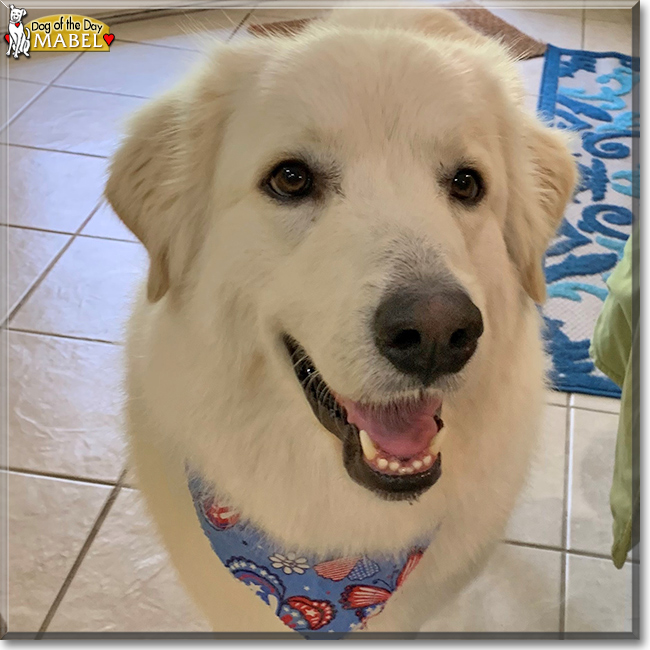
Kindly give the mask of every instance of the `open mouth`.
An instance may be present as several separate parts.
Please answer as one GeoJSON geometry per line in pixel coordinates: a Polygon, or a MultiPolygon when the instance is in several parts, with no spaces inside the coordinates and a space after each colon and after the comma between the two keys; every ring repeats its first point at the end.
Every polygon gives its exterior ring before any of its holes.
{"type": "Polygon", "coordinates": [[[288,335],[283,335],[283,342],[289,355],[295,374],[316,417],[325,428],[339,438],[343,444],[343,459],[346,470],[354,481],[389,500],[414,499],[432,486],[441,475],[440,433],[444,425],[441,416],[442,400],[438,397],[426,394],[413,398],[398,398],[393,401],[374,404],[356,402],[334,392],[324,381],[315,365],[304,349],[288,335]]]}

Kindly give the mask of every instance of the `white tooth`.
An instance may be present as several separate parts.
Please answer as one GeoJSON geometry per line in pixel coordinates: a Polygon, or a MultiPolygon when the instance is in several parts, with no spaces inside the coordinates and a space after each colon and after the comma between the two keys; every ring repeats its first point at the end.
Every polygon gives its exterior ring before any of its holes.
{"type": "Polygon", "coordinates": [[[418,460],[414,460],[416,461],[413,461],[412,465],[415,470],[419,470],[422,466],[422,461],[418,460]]]}
{"type": "Polygon", "coordinates": [[[446,428],[437,433],[434,437],[429,447],[429,451],[434,458],[439,452],[441,448],[444,438],[446,434],[446,428]]]}
{"type": "Polygon", "coordinates": [[[412,474],[414,471],[415,470],[411,467],[406,467],[405,469],[404,467],[404,472],[408,474],[412,474]]]}
{"type": "Polygon", "coordinates": [[[407,468],[403,467],[401,467],[398,471],[399,474],[406,474],[407,472],[407,468]]]}
{"type": "Polygon", "coordinates": [[[391,471],[397,471],[400,466],[400,464],[396,461],[391,461],[388,466],[391,471]]]}
{"type": "Polygon", "coordinates": [[[359,435],[360,441],[365,458],[371,461],[377,456],[377,451],[373,443],[368,434],[365,430],[360,430],[359,435]]]}
{"type": "Polygon", "coordinates": [[[425,466],[426,466],[430,465],[432,461],[432,456],[430,455],[428,455],[424,457],[422,461],[425,466]]]}
{"type": "Polygon", "coordinates": [[[388,467],[388,463],[387,459],[383,458],[379,458],[376,463],[379,469],[385,469],[388,467]]]}

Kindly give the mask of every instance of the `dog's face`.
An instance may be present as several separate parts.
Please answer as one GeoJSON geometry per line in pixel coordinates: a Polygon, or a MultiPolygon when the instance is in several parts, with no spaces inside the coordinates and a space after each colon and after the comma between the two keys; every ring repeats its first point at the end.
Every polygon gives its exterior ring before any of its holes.
{"type": "MultiPolygon", "coordinates": [[[[496,45],[465,47],[463,42],[437,41],[404,32],[321,29],[299,38],[258,42],[224,54],[213,68],[142,115],[131,139],[116,157],[107,193],[116,211],[150,251],[149,299],[167,298],[171,308],[186,311],[197,325],[191,337],[206,336],[205,349],[222,350],[211,362],[216,366],[230,359],[233,383],[255,371],[255,395],[244,407],[271,430],[282,430],[279,473],[290,467],[294,455],[323,449],[323,462],[337,462],[352,480],[384,499],[412,499],[432,487],[442,473],[441,452],[446,403],[489,380],[491,354],[506,329],[516,327],[516,317],[503,312],[512,296],[520,307],[543,299],[542,255],[575,181],[572,161],[560,139],[521,110],[505,56],[496,45]]],[[[238,438],[235,431],[229,447],[251,449],[267,442],[238,438]]]]}
{"type": "Polygon", "coordinates": [[[14,5],[10,5],[10,23],[16,23],[22,21],[22,18],[27,14],[26,10],[19,8],[14,7],[14,5]]]}

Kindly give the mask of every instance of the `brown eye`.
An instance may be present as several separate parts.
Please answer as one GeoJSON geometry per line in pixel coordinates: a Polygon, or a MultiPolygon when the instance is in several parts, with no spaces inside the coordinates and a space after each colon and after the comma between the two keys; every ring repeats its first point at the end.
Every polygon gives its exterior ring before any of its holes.
{"type": "Polygon", "coordinates": [[[450,195],[455,199],[466,204],[474,205],[482,198],[484,185],[483,180],[478,171],[470,168],[462,168],[455,173],[450,185],[450,195]]]}
{"type": "Polygon", "coordinates": [[[285,161],[276,166],[268,178],[266,185],[267,189],[273,194],[280,198],[286,199],[297,198],[301,198],[307,195],[311,192],[313,184],[313,177],[312,173],[307,165],[297,160],[285,161]]]}

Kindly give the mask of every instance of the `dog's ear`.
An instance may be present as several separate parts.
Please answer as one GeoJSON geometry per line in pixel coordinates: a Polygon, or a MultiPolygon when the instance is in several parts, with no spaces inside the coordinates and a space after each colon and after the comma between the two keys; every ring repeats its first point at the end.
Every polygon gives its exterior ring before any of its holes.
{"type": "Polygon", "coordinates": [[[12,3],[9,7],[10,7],[10,11],[13,11],[15,7],[12,3]]]}
{"type": "Polygon", "coordinates": [[[141,110],[131,122],[129,135],[112,159],[105,194],[117,215],[146,247],[150,260],[147,288],[147,298],[154,303],[164,296],[170,285],[169,257],[175,231],[186,228],[186,221],[196,218],[188,213],[193,205],[187,202],[188,211],[182,211],[182,200],[185,193],[182,182],[187,180],[182,161],[183,156],[182,139],[186,129],[184,113],[189,107],[182,97],[174,94],[160,99],[141,110]]]}
{"type": "Polygon", "coordinates": [[[211,196],[216,162],[224,124],[230,112],[231,94],[239,81],[246,78],[242,65],[248,59],[242,51],[239,62],[235,52],[226,51],[214,55],[199,72],[171,92],[141,109],[132,120],[127,136],[111,161],[105,195],[116,213],[147,249],[150,261],[146,296],[153,302],[160,300],[168,291],[181,288],[192,260],[199,250],[211,196]]]}
{"type": "Polygon", "coordinates": [[[20,10],[22,11],[22,16],[23,18],[26,14],[27,16],[27,11],[24,9],[20,10]]]}
{"type": "MultiPolygon", "coordinates": [[[[543,268],[545,251],[560,224],[567,204],[572,195],[577,179],[577,170],[574,157],[570,153],[566,134],[544,126],[534,117],[526,114],[524,118],[524,146],[529,159],[528,178],[523,174],[520,181],[531,185],[522,188],[512,187],[515,199],[510,201],[505,227],[505,239],[508,251],[518,271],[523,288],[536,303],[542,304],[546,298],[546,282],[543,268]]],[[[513,170],[513,179],[519,176],[518,171],[513,170]]]]}

